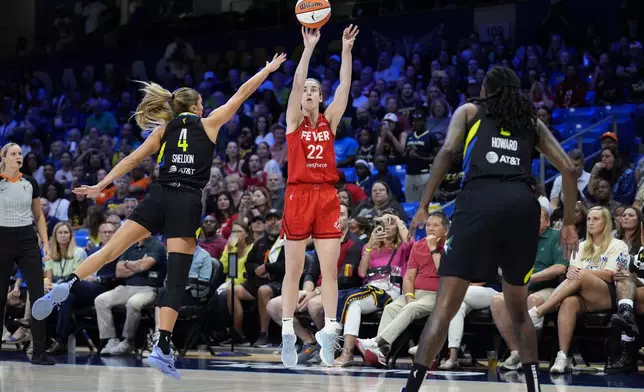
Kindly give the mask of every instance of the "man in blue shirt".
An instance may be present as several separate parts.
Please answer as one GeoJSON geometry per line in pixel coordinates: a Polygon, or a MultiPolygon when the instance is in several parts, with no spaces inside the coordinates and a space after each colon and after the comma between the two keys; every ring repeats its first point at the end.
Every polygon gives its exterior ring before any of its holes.
{"type": "Polygon", "coordinates": [[[95,304],[100,338],[108,341],[105,347],[101,350],[101,354],[126,355],[134,351],[134,341],[141,317],[141,310],[147,307],[151,307],[156,299],[158,288],[162,286],[166,275],[167,252],[163,244],[153,237],[149,236],[131,247],[121,256],[116,266],[116,277],[123,280],[126,285],[119,286],[96,297],[95,304]],[[112,314],[112,307],[121,305],[126,307],[126,318],[122,335],[125,339],[121,342],[117,337],[112,314]]]}
{"type": "Polygon", "coordinates": [[[354,163],[357,151],[359,147],[358,143],[353,137],[348,137],[347,124],[345,121],[341,121],[337,128],[334,144],[334,148],[336,157],[336,163],[337,167],[352,167],[354,163]]]}

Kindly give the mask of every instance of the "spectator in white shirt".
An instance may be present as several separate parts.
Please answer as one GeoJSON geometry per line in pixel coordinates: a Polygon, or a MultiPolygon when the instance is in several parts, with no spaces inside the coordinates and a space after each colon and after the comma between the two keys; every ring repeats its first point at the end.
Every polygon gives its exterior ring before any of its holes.
{"type": "MultiPolygon", "coordinates": [[[[568,156],[575,167],[578,180],[577,181],[577,186],[579,193],[583,195],[583,190],[585,189],[589,182],[591,175],[583,169],[584,165],[584,159],[583,152],[579,149],[575,149],[568,152],[568,156]]],[[[550,203],[552,210],[559,208],[559,204],[563,201],[562,184],[562,178],[560,174],[556,178],[553,184],[550,197],[550,203]]]]}

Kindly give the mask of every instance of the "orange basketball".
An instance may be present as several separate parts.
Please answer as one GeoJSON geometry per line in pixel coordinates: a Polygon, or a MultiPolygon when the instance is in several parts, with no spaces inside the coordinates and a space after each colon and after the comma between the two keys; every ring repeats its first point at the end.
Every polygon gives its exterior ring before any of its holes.
{"type": "Polygon", "coordinates": [[[328,0],[298,0],[295,8],[295,12],[298,20],[304,27],[315,29],[319,28],[326,24],[330,20],[331,12],[331,6],[328,0]]]}

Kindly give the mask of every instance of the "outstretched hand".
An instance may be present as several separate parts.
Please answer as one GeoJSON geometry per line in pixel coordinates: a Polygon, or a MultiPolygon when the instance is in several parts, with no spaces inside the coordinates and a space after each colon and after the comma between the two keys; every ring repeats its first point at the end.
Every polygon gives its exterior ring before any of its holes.
{"type": "Polygon", "coordinates": [[[426,223],[429,217],[429,213],[426,209],[420,208],[419,207],[415,215],[412,220],[412,222],[410,226],[410,230],[413,234],[417,228],[423,227],[426,223]]]}
{"type": "Polygon", "coordinates": [[[354,45],[355,39],[359,33],[358,25],[354,25],[352,24],[344,30],[342,40],[343,46],[343,50],[352,50],[352,49],[354,45]]]}
{"type": "Polygon", "coordinates": [[[320,29],[312,29],[304,27],[302,27],[302,34],[305,48],[314,48],[319,41],[320,37],[320,29]]]}
{"type": "Polygon", "coordinates": [[[86,197],[94,199],[99,196],[102,190],[98,185],[88,186],[87,185],[83,185],[83,186],[73,189],[73,193],[79,195],[85,195],[86,197]]]}
{"type": "Polygon", "coordinates": [[[275,54],[273,58],[270,62],[267,61],[265,69],[266,68],[270,73],[277,71],[280,67],[286,60],[287,58],[285,53],[281,53],[283,54],[275,54]]]}

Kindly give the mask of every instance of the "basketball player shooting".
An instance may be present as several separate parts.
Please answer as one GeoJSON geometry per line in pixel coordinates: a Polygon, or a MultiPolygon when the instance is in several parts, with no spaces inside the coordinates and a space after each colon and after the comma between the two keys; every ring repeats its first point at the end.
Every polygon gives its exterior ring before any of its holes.
{"type": "Polygon", "coordinates": [[[562,173],[564,193],[564,226],[561,231],[561,243],[567,260],[577,252],[578,238],[574,222],[574,215],[577,191],[573,165],[545,125],[535,117],[532,103],[521,93],[519,80],[514,70],[496,66],[486,74],[480,97],[458,108],[451,119],[445,143],[436,158],[418,211],[412,223],[414,228],[427,220],[429,203],[458,151],[464,151],[463,168],[465,175],[461,193],[456,200],[455,212],[444,256],[439,268],[440,281],[435,308],[423,330],[415,360],[404,392],[418,392],[429,367],[445,341],[449,324],[459,308],[471,281],[485,282],[495,275],[498,266],[502,268],[505,304],[512,320],[515,337],[520,344],[519,351],[529,392],[540,392],[538,377],[538,355],[535,329],[527,311],[528,284],[533,270],[539,237],[540,207],[533,193],[534,180],[531,171],[533,150],[537,148],[562,173]]]}
{"type": "Polygon", "coordinates": [[[286,239],[286,272],[283,282],[282,362],[288,367],[297,365],[296,337],[293,327],[293,317],[298,301],[299,283],[303,270],[307,240],[312,237],[320,262],[322,278],[322,288],[321,293],[325,316],[325,327],[315,335],[321,347],[320,355],[324,365],[333,366],[334,358],[334,347],[339,326],[336,321],[337,299],[337,262],[340,251],[342,233],[339,226],[340,204],[334,185],[338,180],[334,148],[334,139],[337,127],[346,109],[350,90],[352,70],[352,49],[359,29],[352,25],[344,30],[342,41],[342,59],[339,85],[336,90],[334,100],[322,114],[319,109],[323,100],[320,82],[314,79],[307,79],[307,72],[314,49],[320,38],[320,31],[302,27],[304,50],[295,74],[286,114],[288,157],[288,185],[285,194],[285,205],[283,227],[286,239]]]}

